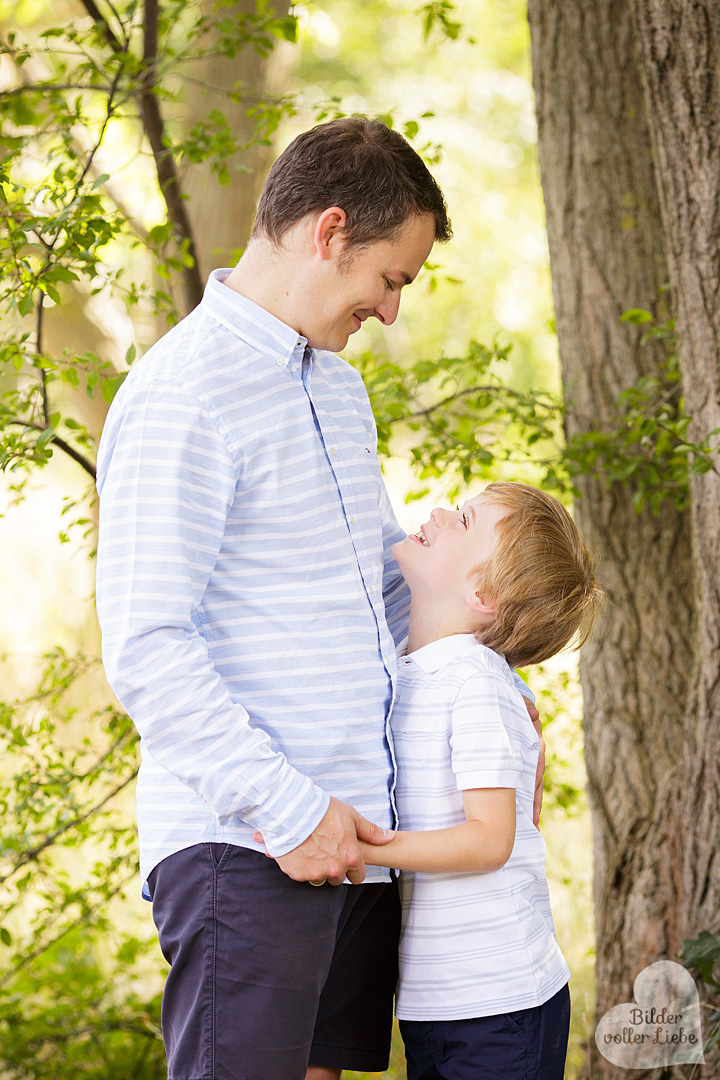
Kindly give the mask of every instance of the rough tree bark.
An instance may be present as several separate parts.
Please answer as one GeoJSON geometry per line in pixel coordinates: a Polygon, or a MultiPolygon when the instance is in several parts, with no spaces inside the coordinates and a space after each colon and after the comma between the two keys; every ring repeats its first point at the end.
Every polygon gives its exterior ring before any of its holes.
{"type": "MultiPolygon", "coordinates": [[[[718,60],[717,41],[699,40],[698,27],[685,20],[685,33],[696,45],[680,64],[674,12],[689,7],[680,0],[637,0],[637,23],[631,0],[530,0],[529,7],[542,174],[564,387],[570,406],[568,434],[591,429],[609,421],[618,392],[663,364],[662,344],[640,346],[638,330],[617,320],[631,306],[661,312],[659,287],[671,280],[679,316],[688,406],[697,433],[718,426],[717,364],[720,317],[717,306],[718,141],[708,127],[718,60]],[[638,38],[642,41],[652,109],[646,110],[638,38]]],[[[605,487],[601,476],[582,476],[577,510],[581,525],[595,538],[613,605],[603,641],[582,659],[587,767],[594,827],[598,1018],[615,1004],[631,1000],[634,977],[650,962],[674,958],[683,938],[716,927],[720,878],[712,857],[717,842],[718,736],[709,729],[719,710],[717,569],[719,492],[714,474],[695,483],[692,511],[682,514],[665,505],[659,517],[633,511],[633,490],[605,487]]],[[[599,1056],[591,1039],[589,1063],[593,1079],[616,1077],[619,1069],[599,1056]]],[[[702,1076],[720,1076],[719,1065],[708,1063],[702,1076]]]]}
{"type": "MultiPolygon", "coordinates": [[[[692,419],[689,437],[699,439],[720,428],[720,9],[715,0],[633,0],[646,91],[647,113],[652,140],[670,274],[676,305],[686,409],[692,419]]],[[[720,726],[720,578],[720,472],[713,471],[694,478],[691,485],[695,617],[692,679],[685,717],[681,780],[674,793],[675,813],[681,829],[678,875],[685,932],[720,929],[720,726]]],[[[720,1076],[720,1064],[715,1060],[712,1076],[720,1076]]]]}
{"type": "MultiPolygon", "coordinates": [[[[183,179],[202,281],[216,267],[234,265],[233,253],[247,244],[254,218],[255,207],[266,176],[276,154],[273,146],[256,145],[237,159],[249,172],[239,171],[231,167],[231,184],[222,187],[206,164],[194,165],[183,179]]],[[[237,144],[246,143],[252,137],[253,123],[246,115],[247,108],[268,95],[279,96],[283,90],[278,85],[282,78],[286,52],[279,46],[267,57],[262,57],[251,47],[246,47],[234,60],[211,55],[192,64],[183,128],[189,129],[212,109],[217,108],[229,118],[237,144]],[[229,103],[223,92],[234,88],[237,83],[244,83],[244,103],[239,105],[229,103]]],[[[242,15],[255,13],[257,0],[240,0],[226,13],[242,15]]],[[[290,9],[285,3],[274,4],[277,14],[290,9]]]]}

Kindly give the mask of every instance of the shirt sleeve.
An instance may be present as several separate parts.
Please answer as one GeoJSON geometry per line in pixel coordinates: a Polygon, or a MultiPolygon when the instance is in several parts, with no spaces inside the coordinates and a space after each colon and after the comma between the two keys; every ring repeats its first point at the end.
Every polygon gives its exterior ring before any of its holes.
{"type": "Polygon", "coordinates": [[[228,514],[238,481],[237,468],[212,416],[192,394],[170,382],[156,382],[136,390],[108,422],[99,460],[98,483],[101,499],[97,576],[97,608],[103,636],[103,659],[109,683],[137,726],[145,751],[209,804],[222,822],[236,815],[263,833],[270,854],[279,856],[298,846],[314,829],[329,806],[329,796],[289,764],[264,731],[254,725],[247,711],[231,698],[210,657],[203,631],[201,602],[217,560],[228,514]]]}
{"type": "Polygon", "coordinates": [[[528,685],[514,669],[511,669],[515,685],[520,694],[524,697],[529,699],[535,705],[535,695],[528,685]]]}
{"type": "Polygon", "coordinates": [[[392,553],[392,546],[406,538],[406,534],[397,523],[384,483],[381,483],[380,510],[382,524],[384,560],[383,577],[383,595],[386,619],[391,636],[397,646],[407,637],[410,602],[410,592],[392,553]]]}
{"type": "MultiPolygon", "coordinates": [[[[481,788],[517,788],[523,769],[521,748],[514,746],[502,717],[509,712],[521,721],[524,708],[513,688],[502,679],[491,675],[478,674],[471,677],[463,683],[452,707],[450,740],[452,769],[456,779],[458,790],[481,788]]],[[[537,738],[525,715],[524,721],[537,742],[537,738]]]]}

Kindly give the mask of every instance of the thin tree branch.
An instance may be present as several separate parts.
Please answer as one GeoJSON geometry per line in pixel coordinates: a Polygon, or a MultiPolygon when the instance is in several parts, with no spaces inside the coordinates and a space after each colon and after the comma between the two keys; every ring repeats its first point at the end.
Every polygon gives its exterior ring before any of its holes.
{"type": "Polygon", "coordinates": [[[82,5],[101,30],[106,41],[115,54],[125,53],[126,49],[113,32],[109,24],[93,0],[81,0],[82,5]]]}
{"type": "Polygon", "coordinates": [[[107,93],[112,89],[109,85],[84,84],[72,83],[65,84],[49,83],[27,83],[19,86],[0,91],[0,102],[7,98],[33,92],[44,93],[59,91],[89,91],[107,93]]]}
{"type": "Polygon", "coordinates": [[[165,127],[155,91],[155,71],[157,59],[158,24],[158,0],[146,0],[144,10],[144,47],[143,60],[145,66],[138,103],[144,127],[153,155],[161,191],[165,200],[169,216],[192,261],[191,266],[183,266],[182,277],[186,308],[188,312],[194,309],[202,300],[203,286],[199,272],[196,246],[182,193],[174,159],[171,152],[165,144],[165,127]]]}
{"type": "MultiPolygon", "coordinates": [[[[161,192],[165,201],[169,219],[173,224],[180,247],[184,247],[191,260],[191,266],[183,266],[181,273],[186,308],[188,313],[201,302],[203,291],[203,284],[200,276],[195,242],[172,152],[167,146],[165,126],[155,91],[158,39],[158,0],[146,0],[144,8],[144,32],[143,53],[144,71],[137,99],[143,127],[153,155],[161,192]]],[[[118,55],[126,50],[93,0],[80,0],[84,8],[97,24],[111,48],[118,55]]]]}
{"type": "MultiPolygon", "coordinates": [[[[97,475],[95,465],[79,451],[61,437],[55,434],[51,441],[55,445],[75,461],[95,480],[97,475]]],[[[32,429],[41,432],[45,430],[50,426],[49,424],[43,425],[35,422],[20,420],[9,420],[7,426],[14,425],[32,429]]]]}
{"type": "Polygon", "coordinates": [[[59,838],[91,817],[104,807],[107,803],[124,789],[137,775],[138,771],[136,768],[126,779],[119,784],[99,802],[82,814],[77,816],[52,833],[45,837],[42,843],[24,851],[8,872],[0,878],[0,884],[7,882],[17,871],[30,862],[36,860],[41,853],[56,842],[59,838]]]}
{"type": "MultiPolygon", "coordinates": [[[[25,967],[33,960],[58,942],[77,926],[76,922],[67,925],[53,938],[48,941],[43,942],[30,952],[24,954],[11,969],[0,977],[0,987],[11,980],[19,970],[25,967]]],[[[106,906],[110,900],[122,890],[135,876],[134,872],[126,877],[99,902],[87,910],[90,917],[106,906]]]]}
{"type": "MultiPolygon", "coordinates": [[[[480,393],[485,393],[497,395],[500,388],[493,386],[475,386],[470,388],[456,392],[447,396],[431,406],[388,420],[388,424],[401,423],[420,418],[429,418],[433,414],[447,405],[461,398],[480,393]]],[[[503,386],[501,392],[520,401],[524,397],[523,393],[509,387],[503,386]]]]}

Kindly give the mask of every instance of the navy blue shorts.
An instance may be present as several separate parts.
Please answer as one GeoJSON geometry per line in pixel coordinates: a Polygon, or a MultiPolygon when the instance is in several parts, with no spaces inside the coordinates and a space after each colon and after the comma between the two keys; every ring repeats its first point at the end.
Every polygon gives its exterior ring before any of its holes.
{"type": "Polygon", "coordinates": [[[567,985],[548,1001],[537,1007],[486,1017],[447,1021],[400,1021],[400,1028],[405,1044],[407,1063],[407,1080],[563,1080],[570,1022],[570,997],[567,985]]]}
{"type": "Polygon", "coordinates": [[[162,951],[171,967],[163,996],[162,1021],[170,1080],[304,1080],[307,1064],[358,1071],[384,1071],[388,1066],[400,917],[396,883],[315,887],[289,879],[266,855],[229,844],[205,843],[177,852],[155,867],[148,879],[162,951]]]}

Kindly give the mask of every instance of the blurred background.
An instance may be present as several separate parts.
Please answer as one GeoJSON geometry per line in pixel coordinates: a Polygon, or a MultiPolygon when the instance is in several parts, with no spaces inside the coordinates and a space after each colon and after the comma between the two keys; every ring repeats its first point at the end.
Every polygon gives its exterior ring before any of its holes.
{"type": "MultiPolygon", "coordinates": [[[[158,1005],[165,969],[134,865],[133,735],[102,677],[93,602],[95,501],[88,467],[116,378],[186,309],[182,239],[166,231],[169,210],[159,190],[155,160],[138,129],[138,107],[128,97],[111,117],[87,177],[103,199],[97,210],[123,226],[96,245],[97,263],[41,294],[43,345],[0,376],[2,390],[29,394],[38,373],[37,354],[47,357],[42,392],[63,415],[53,429],[87,458],[85,465],[56,447],[19,449],[0,478],[0,558],[3,754],[2,898],[0,909],[0,1071],[2,1077],[149,1077],[163,1074],[158,1005]]],[[[200,275],[236,260],[247,239],[255,201],[270,162],[299,131],[339,112],[382,116],[413,139],[446,194],[455,234],[451,244],[437,248],[414,287],[404,292],[399,321],[389,329],[372,320],[353,336],[344,355],[371,379],[381,361],[401,370],[467,356],[474,341],[491,351],[482,379],[523,394],[559,394],[560,382],[536,141],[526,8],[520,0],[469,0],[455,4],[321,0],[273,14],[290,20],[270,27],[266,49],[238,45],[234,55],[175,53],[163,62],[163,109],[194,238],[200,275]],[[212,111],[228,117],[229,135],[212,111]]],[[[581,726],[582,703],[575,658],[569,654],[526,674],[538,700],[549,751],[542,828],[548,848],[548,872],[558,939],[572,969],[573,1023],[566,1076],[579,1076],[593,1013],[592,835],[586,801],[581,726]]],[[[22,84],[92,83],[104,72],[99,60],[78,73],[83,54],[100,55],[98,40],[81,36],[92,23],[87,6],[65,1],[1,2],[0,91],[14,91],[22,84]]],[[[447,455],[421,467],[413,450],[427,434],[390,415],[386,477],[400,523],[414,532],[432,508],[499,476],[538,481],[544,440],[511,454],[493,450],[471,474],[446,467],[447,455]]],[[[69,120],[67,102],[47,119],[57,91],[48,89],[19,108],[21,93],[5,99],[11,133],[26,140],[11,164],[39,206],[54,201],[43,183],[72,183],[54,172],[68,152],[80,164],[104,120],[104,95],[95,92],[69,120]],[[61,147],[53,121],[72,135],[61,147]]],[[[136,4],[114,10],[108,3],[104,13],[118,41],[122,25],[141,35],[144,15],[136,4]]],[[[7,335],[35,332],[38,310],[7,302],[7,335]]],[[[495,418],[491,443],[517,444],[513,418],[495,418]]],[[[192,25],[203,5],[175,4],[166,20],[192,25]]],[[[400,1042],[387,1078],[405,1075],[400,1042]]],[[[433,368],[428,392],[436,401],[444,385],[433,368]]],[[[172,28],[160,22],[160,42],[172,43],[172,28]]],[[[453,389],[464,385],[454,368],[453,389]]]]}

